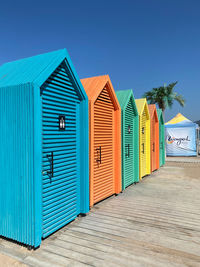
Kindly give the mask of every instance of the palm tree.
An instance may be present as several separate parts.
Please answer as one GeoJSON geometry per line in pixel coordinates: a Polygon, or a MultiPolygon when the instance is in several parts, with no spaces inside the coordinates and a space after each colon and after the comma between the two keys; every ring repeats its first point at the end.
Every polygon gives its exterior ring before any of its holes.
{"type": "Polygon", "coordinates": [[[185,100],[182,95],[181,95],[176,92],[174,92],[174,88],[177,83],[178,82],[170,83],[170,84],[166,86],[165,85],[158,88],[154,88],[150,91],[146,92],[143,96],[143,97],[147,98],[148,103],[151,104],[156,104],[158,105],[160,109],[162,109],[164,115],[165,110],[167,107],[171,108],[174,102],[175,101],[176,101],[183,107],[185,104],[185,100]]]}

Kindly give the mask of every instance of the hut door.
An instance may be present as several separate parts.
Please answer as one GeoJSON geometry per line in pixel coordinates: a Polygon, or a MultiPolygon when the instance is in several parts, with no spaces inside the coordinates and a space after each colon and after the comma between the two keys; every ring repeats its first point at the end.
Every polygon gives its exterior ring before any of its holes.
{"type": "Polygon", "coordinates": [[[134,167],[133,154],[134,156],[133,139],[133,134],[137,134],[133,132],[134,128],[133,121],[134,116],[134,112],[132,104],[130,100],[126,108],[125,113],[125,121],[124,128],[125,126],[124,132],[125,136],[124,138],[125,142],[124,147],[124,159],[125,163],[124,170],[124,183],[125,187],[126,187],[132,183],[134,182],[134,172],[133,174],[134,167]]]}
{"type": "Polygon", "coordinates": [[[94,203],[104,199],[114,194],[114,174],[113,170],[114,166],[114,158],[113,135],[113,119],[114,107],[109,94],[106,87],[105,87],[97,99],[94,105],[94,172],[93,189],[92,187],[93,193],[94,203]]]}
{"type": "Polygon", "coordinates": [[[159,140],[160,150],[159,154],[160,160],[160,167],[163,163],[163,154],[164,152],[163,153],[164,148],[164,144],[163,140],[164,142],[163,130],[162,128],[163,126],[161,122],[159,122],[159,140]]]}
{"type": "Polygon", "coordinates": [[[155,141],[156,143],[155,126],[156,122],[155,120],[155,116],[153,116],[152,120],[151,124],[152,122],[151,129],[151,155],[152,171],[156,169],[156,145],[155,141]]]}
{"type": "Polygon", "coordinates": [[[141,138],[141,177],[145,176],[146,174],[146,115],[145,110],[142,115],[142,121],[141,130],[140,128],[141,132],[140,134],[141,138]]]}
{"type": "Polygon", "coordinates": [[[80,192],[79,194],[80,179],[78,165],[79,167],[79,150],[77,141],[79,137],[77,129],[78,125],[78,108],[80,101],[63,63],[49,78],[41,88],[42,102],[42,153],[43,157],[42,168],[42,207],[43,237],[47,236],[74,219],[79,213],[80,205],[79,198],[80,192]]]}

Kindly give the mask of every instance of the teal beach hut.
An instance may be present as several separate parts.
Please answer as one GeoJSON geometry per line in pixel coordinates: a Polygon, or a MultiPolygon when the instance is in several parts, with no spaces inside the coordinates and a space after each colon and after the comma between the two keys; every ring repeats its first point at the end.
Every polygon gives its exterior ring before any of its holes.
{"type": "Polygon", "coordinates": [[[121,124],[122,132],[121,130],[122,152],[122,191],[128,186],[135,182],[139,182],[139,117],[132,90],[123,90],[121,91],[116,91],[116,94],[121,107],[121,124]]]}
{"type": "Polygon", "coordinates": [[[76,218],[77,214],[89,212],[89,187],[88,144],[88,99],[66,50],[65,49],[4,64],[0,68],[0,185],[0,235],[35,248],[40,245],[42,238],[46,237],[76,218]]]}
{"type": "Polygon", "coordinates": [[[158,118],[159,122],[159,160],[160,166],[163,166],[165,163],[165,127],[164,122],[163,113],[161,109],[157,109],[158,118]]]}

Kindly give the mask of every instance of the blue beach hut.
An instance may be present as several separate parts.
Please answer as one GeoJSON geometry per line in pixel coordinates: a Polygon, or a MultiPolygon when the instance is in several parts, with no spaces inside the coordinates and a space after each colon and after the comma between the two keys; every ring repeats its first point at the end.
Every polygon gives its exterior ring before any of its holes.
{"type": "Polygon", "coordinates": [[[0,68],[0,189],[0,235],[35,248],[40,245],[41,240],[54,232],[74,219],[79,213],[87,213],[89,209],[89,188],[88,137],[88,99],[66,50],[65,49],[4,64],[0,68]]]}

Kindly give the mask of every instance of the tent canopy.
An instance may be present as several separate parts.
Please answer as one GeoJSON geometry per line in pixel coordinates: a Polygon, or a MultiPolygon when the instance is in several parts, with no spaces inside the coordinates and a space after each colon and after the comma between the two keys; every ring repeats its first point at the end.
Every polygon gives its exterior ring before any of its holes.
{"type": "Polygon", "coordinates": [[[194,127],[198,128],[198,125],[185,117],[180,113],[178,113],[174,118],[169,121],[165,123],[165,127],[168,128],[170,128],[175,127],[173,128],[180,127],[194,127]]]}
{"type": "Polygon", "coordinates": [[[196,130],[198,127],[198,125],[194,123],[179,113],[171,120],[165,124],[165,128],[166,150],[166,155],[169,156],[196,156],[197,154],[197,145],[196,134],[196,130]]]}

